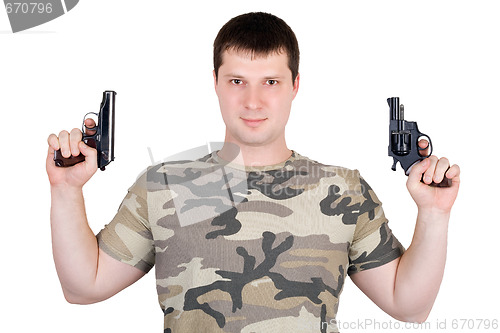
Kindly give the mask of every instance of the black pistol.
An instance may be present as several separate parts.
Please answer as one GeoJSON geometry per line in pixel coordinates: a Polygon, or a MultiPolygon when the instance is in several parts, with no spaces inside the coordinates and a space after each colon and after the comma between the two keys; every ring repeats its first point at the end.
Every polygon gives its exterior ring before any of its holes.
{"type": "MultiPolygon", "coordinates": [[[[396,171],[396,166],[398,162],[408,176],[411,166],[420,161],[431,156],[433,148],[431,140],[429,136],[419,131],[418,127],[416,122],[408,121],[404,120],[404,105],[399,103],[399,97],[391,97],[387,99],[390,111],[389,140],[388,154],[393,158],[392,170],[396,171]],[[424,156],[420,155],[420,152],[426,149],[418,147],[418,140],[425,137],[429,144],[429,150],[428,154],[424,156]]],[[[437,184],[433,182],[429,185],[439,187],[451,187],[451,180],[445,177],[441,183],[437,184]]]]}
{"type": "MultiPolygon", "coordinates": [[[[89,146],[95,148],[97,151],[97,160],[98,168],[104,171],[106,166],[114,159],[115,108],[115,100],[116,92],[112,91],[104,91],[99,113],[90,112],[85,115],[83,120],[82,129],[83,136],[82,141],[89,146]],[[85,124],[86,117],[92,114],[96,115],[98,120],[96,126],[92,128],[88,128],[85,124]],[[85,134],[85,129],[95,131],[94,135],[89,135],[85,134]]],[[[85,160],[85,156],[81,154],[75,157],[71,155],[69,158],[64,158],[61,153],[61,149],[57,151],[55,151],[54,158],[55,165],[59,167],[70,167],[85,160]]]]}

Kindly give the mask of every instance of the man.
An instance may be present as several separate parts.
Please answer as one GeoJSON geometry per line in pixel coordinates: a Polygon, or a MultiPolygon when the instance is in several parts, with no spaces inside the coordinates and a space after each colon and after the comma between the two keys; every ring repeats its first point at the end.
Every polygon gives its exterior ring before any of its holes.
{"type": "Polygon", "coordinates": [[[51,186],[52,203],[51,216],[54,259],[65,297],[69,302],[85,304],[97,302],[110,297],[139,279],[155,265],[159,300],[164,314],[165,332],[338,332],[335,322],[339,296],[347,273],[361,290],[383,310],[399,320],[421,322],[427,318],[439,289],[445,265],[447,229],[451,208],[458,192],[460,170],[443,158],[431,157],[413,166],[407,182],[408,189],[418,207],[416,228],[410,247],[405,251],[390,230],[377,197],[357,171],[321,164],[288,149],[285,139],[285,128],[293,101],[299,89],[299,50],[295,35],[284,21],[267,13],[250,13],[233,18],[220,31],[214,43],[214,83],[226,129],[225,142],[222,149],[194,161],[163,163],[150,167],[130,189],[114,219],[96,237],[88,227],[81,188],[96,172],[96,151],[82,143],[79,129],[48,136],[47,170],[51,186]],[[85,154],[86,161],[66,169],[54,167],[52,159],[56,149],[61,149],[63,156],[85,154]],[[453,180],[450,189],[427,186],[433,181],[440,182],[445,176],[453,180]]]}

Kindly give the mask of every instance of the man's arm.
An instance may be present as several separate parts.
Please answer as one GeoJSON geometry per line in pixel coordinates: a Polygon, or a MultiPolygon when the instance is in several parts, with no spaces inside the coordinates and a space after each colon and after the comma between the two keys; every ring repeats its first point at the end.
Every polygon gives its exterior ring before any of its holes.
{"type": "MultiPolygon", "coordinates": [[[[53,134],[49,136],[48,141],[49,146],[46,167],[51,187],[51,224],[54,261],[64,294],[68,302],[84,304],[94,303],[110,297],[142,277],[145,273],[136,268],[118,261],[112,258],[100,250],[95,236],[89,226],[86,215],[82,187],[95,173],[97,169],[96,150],[86,145],[81,141],[82,135],[78,129],[74,129],[70,133],[63,131],[57,136],[53,134]],[[77,156],[81,153],[86,157],[85,161],[68,168],[55,167],[53,159],[54,151],[60,149],[64,157],[77,156]]],[[[89,119],[89,128],[94,126],[93,120],[89,119]]]]}
{"type": "Polygon", "coordinates": [[[356,273],[351,276],[354,283],[375,303],[388,314],[399,320],[413,322],[423,322],[428,317],[438,292],[444,272],[446,257],[448,225],[451,209],[457,195],[460,181],[460,168],[455,165],[449,168],[449,161],[444,158],[438,160],[435,155],[415,165],[412,169],[407,182],[408,189],[418,207],[418,215],[414,234],[411,245],[401,257],[385,265],[356,273]],[[452,186],[448,188],[440,188],[428,186],[432,180],[437,183],[441,182],[445,174],[452,182],[452,186]],[[423,174],[426,185],[421,182],[423,174]]]}

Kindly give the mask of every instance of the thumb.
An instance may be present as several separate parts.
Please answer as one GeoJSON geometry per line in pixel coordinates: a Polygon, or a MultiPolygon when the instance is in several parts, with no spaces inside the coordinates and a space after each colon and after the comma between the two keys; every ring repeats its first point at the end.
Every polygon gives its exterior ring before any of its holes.
{"type": "Polygon", "coordinates": [[[86,163],[90,166],[97,168],[97,150],[87,145],[82,141],[79,142],[79,147],[80,151],[85,157],[85,163],[86,163]]]}
{"type": "Polygon", "coordinates": [[[426,172],[430,165],[430,162],[428,158],[425,158],[425,159],[416,164],[414,164],[411,168],[407,183],[410,186],[414,186],[421,183],[422,175],[426,172]]]}

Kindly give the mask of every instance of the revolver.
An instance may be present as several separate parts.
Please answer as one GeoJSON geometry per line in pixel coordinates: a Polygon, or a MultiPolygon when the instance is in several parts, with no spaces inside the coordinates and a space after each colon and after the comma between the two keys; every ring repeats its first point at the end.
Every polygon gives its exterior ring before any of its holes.
{"type": "MultiPolygon", "coordinates": [[[[431,140],[429,136],[419,131],[418,127],[416,122],[404,120],[404,105],[399,103],[399,97],[391,97],[387,99],[390,111],[389,140],[388,154],[393,158],[392,170],[396,172],[396,165],[399,162],[406,175],[408,175],[412,166],[416,163],[431,156],[433,148],[431,140]],[[427,148],[419,148],[418,143],[420,138],[426,138],[429,144],[427,148]],[[420,155],[420,152],[429,148],[428,155],[420,155]]],[[[442,182],[438,184],[433,182],[429,185],[437,187],[447,187],[451,186],[451,180],[445,177],[442,182]]]]}
{"type": "MultiPolygon", "coordinates": [[[[82,127],[82,132],[83,134],[82,141],[89,146],[95,148],[97,151],[97,163],[100,170],[104,171],[106,166],[114,159],[115,105],[115,100],[116,92],[112,91],[104,91],[99,113],[91,112],[87,113],[84,117],[82,127]],[[85,121],[89,115],[97,115],[97,123],[95,127],[90,128],[85,125],[85,121]],[[95,133],[91,135],[85,134],[85,129],[95,131],[95,133]]],[[[85,156],[81,153],[77,156],[72,155],[68,158],[63,157],[60,149],[54,153],[54,161],[56,166],[61,167],[70,167],[85,160],[85,156]]]]}

